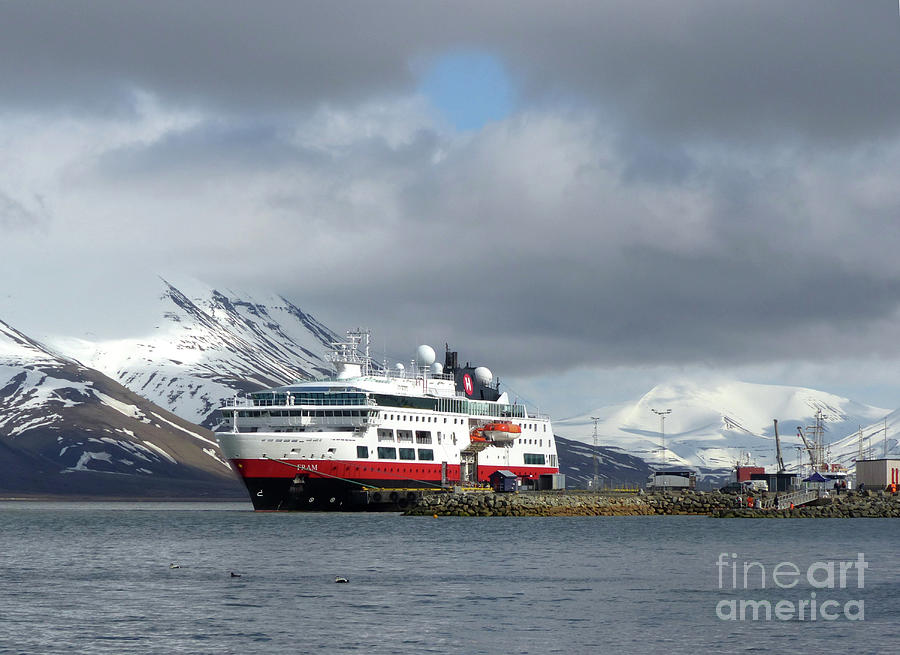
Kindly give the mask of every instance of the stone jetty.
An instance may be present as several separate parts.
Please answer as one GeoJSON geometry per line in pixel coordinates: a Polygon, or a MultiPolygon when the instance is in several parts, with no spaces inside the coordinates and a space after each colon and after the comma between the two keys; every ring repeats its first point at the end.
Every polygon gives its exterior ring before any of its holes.
{"type": "Polygon", "coordinates": [[[541,492],[497,493],[486,491],[467,491],[463,492],[427,492],[404,514],[415,516],[626,516],[637,515],[693,515],[723,518],[813,518],[900,517],[900,497],[881,492],[852,493],[819,500],[813,505],[781,510],[744,508],[738,495],[715,492],[689,491],[638,494],[592,493],[572,491],[564,492],[541,492]]]}

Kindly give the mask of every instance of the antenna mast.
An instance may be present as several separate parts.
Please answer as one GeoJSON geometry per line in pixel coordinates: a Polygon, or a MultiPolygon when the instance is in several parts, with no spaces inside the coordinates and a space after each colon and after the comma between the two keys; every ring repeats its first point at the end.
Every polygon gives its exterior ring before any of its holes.
{"type": "Polygon", "coordinates": [[[599,481],[598,458],[598,427],[599,417],[591,417],[594,423],[593,438],[593,465],[594,469],[593,476],[593,486],[595,491],[599,492],[599,481]]]}
{"type": "Polygon", "coordinates": [[[664,422],[667,415],[671,414],[672,410],[671,409],[661,410],[651,409],[651,411],[660,417],[660,433],[663,469],[665,468],[667,463],[667,453],[665,439],[664,422]]]}

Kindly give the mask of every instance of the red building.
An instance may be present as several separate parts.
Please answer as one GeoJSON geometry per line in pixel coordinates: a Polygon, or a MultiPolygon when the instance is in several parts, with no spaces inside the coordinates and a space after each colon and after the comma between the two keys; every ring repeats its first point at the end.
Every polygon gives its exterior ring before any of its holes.
{"type": "Polygon", "coordinates": [[[735,481],[738,482],[750,481],[753,474],[764,474],[765,470],[764,467],[752,466],[737,466],[735,469],[735,481]]]}

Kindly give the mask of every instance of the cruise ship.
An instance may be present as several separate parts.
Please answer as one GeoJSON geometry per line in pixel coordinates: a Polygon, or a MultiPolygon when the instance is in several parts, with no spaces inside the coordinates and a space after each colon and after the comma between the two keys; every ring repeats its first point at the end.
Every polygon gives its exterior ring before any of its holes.
{"type": "Polygon", "coordinates": [[[304,381],[227,400],[221,409],[224,427],[215,434],[223,452],[246,486],[255,509],[297,511],[401,510],[417,500],[424,489],[485,486],[496,471],[506,478],[514,475],[525,488],[553,488],[558,478],[558,460],[550,418],[510,400],[485,366],[459,365],[457,353],[447,348],[443,365],[430,346],[420,346],[409,366],[377,364],[369,357],[370,336],[367,330],[348,331],[346,341],[335,343],[330,358],[335,375],[321,380],[304,381]]]}

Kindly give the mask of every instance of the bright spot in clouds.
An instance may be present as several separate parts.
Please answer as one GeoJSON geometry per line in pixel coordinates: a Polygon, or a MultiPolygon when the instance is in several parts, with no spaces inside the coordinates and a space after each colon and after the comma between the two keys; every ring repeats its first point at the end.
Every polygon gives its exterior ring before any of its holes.
{"type": "Polygon", "coordinates": [[[444,55],[435,60],[422,78],[420,89],[429,101],[460,131],[478,130],[486,123],[503,119],[513,111],[514,92],[510,78],[502,61],[497,57],[488,53],[473,51],[462,51],[444,55]]]}

